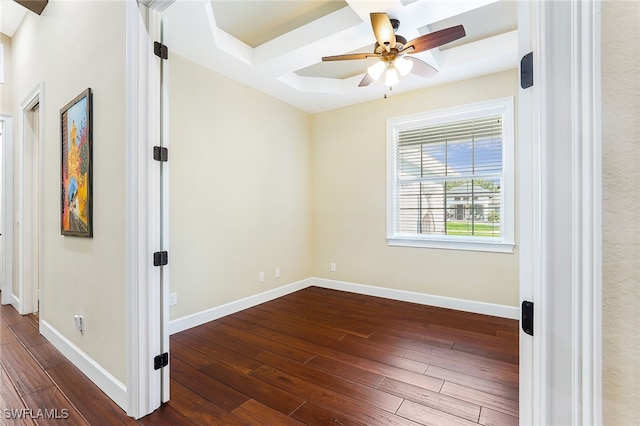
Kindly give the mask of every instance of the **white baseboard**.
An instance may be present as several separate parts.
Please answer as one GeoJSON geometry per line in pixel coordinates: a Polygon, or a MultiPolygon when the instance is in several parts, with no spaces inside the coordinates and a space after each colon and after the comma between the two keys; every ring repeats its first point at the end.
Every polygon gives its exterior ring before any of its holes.
{"type": "Polygon", "coordinates": [[[170,321],[169,328],[169,333],[174,334],[205,323],[240,311],[294,292],[308,287],[313,285],[311,279],[306,279],[293,283],[252,296],[209,309],[170,321]]]}
{"type": "Polygon", "coordinates": [[[311,286],[315,286],[332,289],[420,304],[513,319],[519,319],[519,311],[518,307],[466,300],[373,286],[313,277],[236,301],[170,321],[169,328],[169,333],[174,334],[240,311],[311,286]]]}
{"type": "Polygon", "coordinates": [[[10,297],[10,302],[12,306],[16,309],[16,311],[20,312],[21,310],[20,300],[16,295],[12,293],[10,297]]]}
{"type": "Polygon", "coordinates": [[[40,320],[40,333],[55,347],[90,379],[95,384],[108,396],[126,412],[127,410],[127,389],[125,385],[119,381],[87,354],[60,333],[46,321],[40,320]]]}
{"type": "Polygon", "coordinates": [[[12,297],[11,291],[6,289],[2,289],[0,301],[1,304],[4,305],[10,304],[12,301],[12,297]]]}
{"type": "Polygon", "coordinates": [[[438,307],[482,314],[512,319],[519,319],[519,311],[518,307],[446,297],[407,291],[354,283],[318,278],[311,278],[313,285],[330,289],[346,291],[361,294],[438,307]]]}

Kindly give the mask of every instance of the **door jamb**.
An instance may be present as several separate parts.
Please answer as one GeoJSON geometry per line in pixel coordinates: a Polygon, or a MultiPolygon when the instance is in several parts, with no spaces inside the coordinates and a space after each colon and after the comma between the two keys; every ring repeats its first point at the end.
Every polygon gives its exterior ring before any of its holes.
{"type": "Polygon", "coordinates": [[[520,129],[521,135],[529,133],[528,142],[521,139],[519,145],[521,162],[520,177],[520,279],[529,294],[521,294],[521,298],[530,297],[536,307],[534,318],[535,339],[520,331],[520,349],[531,353],[531,365],[521,368],[521,401],[528,400],[531,405],[520,412],[520,424],[602,424],[602,335],[601,142],[601,22],[601,1],[588,2],[530,2],[531,27],[525,37],[531,37],[534,67],[534,84],[530,93],[520,92],[530,101],[533,122],[530,129],[520,129]],[[570,328],[569,335],[553,329],[554,316],[560,312],[569,312],[570,328]],[[556,388],[551,371],[564,371],[571,380],[570,390],[556,388]],[[569,238],[554,231],[552,218],[567,217],[570,224],[569,238]],[[551,161],[554,144],[570,144],[566,162],[551,161]],[[552,200],[552,193],[557,197],[566,197],[571,200],[569,212],[552,200]],[[559,178],[571,184],[563,188],[553,184],[559,178]],[[560,257],[569,261],[561,266],[552,261],[560,257]],[[530,389],[522,388],[527,379],[531,385],[530,389]],[[565,108],[551,108],[555,105],[570,106],[565,108]],[[569,68],[572,78],[565,78],[569,68]],[[567,402],[571,406],[569,415],[566,406],[567,402]],[[555,34],[553,41],[548,34],[555,34]]]}
{"type": "Polygon", "coordinates": [[[160,268],[152,266],[153,252],[160,250],[160,236],[161,216],[159,200],[160,180],[160,166],[152,157],[153,147],[161,136],[160,105],[160,59],[153,54],[153,42],[160,37],[160,13],[175,0],[151,0],[137,2],[128,0],[125,4],[126,28],[126,125],[126,172],[128,185],[126,191],[126,281],[127,303],[127,361],[128,365],[127,390],[127,413],[134,418],[139,418],[152,412],[169,398],[168,379],[164,384],[162,371],[154,369],[153,358],[161,352],[163,341],[168,340],[168,324],[163,324],[164,319],[159,304],[169,302],[161,287],[160,268]]]}
{"type": "Polygon", "coordinates": [[[11,116],[0,114],[0,119],[3,123],[3,144],[2,149],[3,197],[2,204],[4,209],[3,216],[3,222],[0,227],[2,234],[3,254],[4,272],[1,304],[5,305],[11,303],[13,288],[13,228],[14,226],[13,213],[13,119],[11,116]]]}
{"type": "Polygon", "coordinates": [[[125,3],[126,13],[126,122],[126,179],[128,183],[126,190],[126,279],[127,305],[127,358],[128,366],[127,389],[127,413],[136,419],[150,413],[159,406],[159,400],[154,394],[154,384],[157,380],[152,364],[152,358],[157,348],[154,329],[157,325],[157,319],[152,316],[150,298],[153,271],[151,262],[153,250],[150,245],[149,206],[148,198],[150,181],[150,136],[149,131],[154,121],[150,111],[148,75],[149,77],[152,51],[147,34],[147,27],[149,23],[149,12],[146,6],[134,1],[129,1],[125,3]]]}
{"type": "Polygon", "coordinates": [[[44,182],[43,158],[44,152],[44,83],[40,82],[36,87],[25,99],[20,105],[19,127],[20,131],[18,154],[18,211],[17,215],[18,233],[18,284],[19,292],[17,300],[12,301],[20,314],[26,314],[34,312],[34,289],[32,285],[28,285],[25,281],[27,270],[33,267],[34,262],[38,262],[38,275],[39,289],[43,290],[43,272],[41,267],[44,254],[42,240],[44,195],[42,190],[44,182]],[[27,219],[27,213],[25,209],[25,183],[26,163],[27,159],[25,153],[27,143],[34,143],[34,141],[27,141],[25,117],[31,109],[38,104],[38,139],[35,143],[38,151],[38,181],[35,185],[39,186],[38,203],[38,231],[40,235],[38,239],[38,260],[33,259],[33,234],[28,241],[25,235],[25,226],[28,221],[32,223],[32,219],[27,219]]]}
{"type": "MultiPolygon", "coordinates": [[[[540,214],[536,214],[540,208],[539,174],[540,160],[539,141],[536,130],[540,125],[534,112],[538,106],[540,100],[534,101],[534,97],[544,82],[536,68],[533,73],[537,77],[535,86],[525,89],[519,89],[518,100],[519,133],[518,138],[518,164],[519,182],[517,194],[519,201],[519,294],[520,300],[536,301],[541,300],[538,294],[544,287],[544,283],[540,279],[542,248],[538,237],[540,226],[540,214]],[[530,194],[526,199],[521,194],[530,194]]],[[[540,338],[534,340],[520,329],[519,344],[519,421],[521,425],[534,425],[538,414],[546,408],[539,405],[537,392],[545,388],[543,376],[533,373],[539,370],[539,363],[544,360],[540,353],[534,355],[534,350],[544,345],[544,340],[540,338]]],[[[532,51],[539,51],[536,41],[536,24],[539,24],[539,17],[535,15],[536,10],[531,2],[518,2],[518,57],[520,58],[532,51]]],[[[543,308],[539,302],[535,307],[539,310],[543,308]]]]}

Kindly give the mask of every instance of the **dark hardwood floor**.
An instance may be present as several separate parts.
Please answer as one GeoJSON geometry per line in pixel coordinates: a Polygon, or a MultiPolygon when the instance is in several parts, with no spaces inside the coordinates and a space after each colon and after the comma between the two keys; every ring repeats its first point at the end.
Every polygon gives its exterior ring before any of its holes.
{"type": "Polygon", "coordinates": [[[0,307],[0,424],[79,424],[102,425],[125,424],[161,425],[202,424],[223,425],[468,425],[518,425],[518,321],[455,311],[319,288],[311,287],[286,296],[171,336],[171,401],[152,414],[137,421],[132,420],[37,332],[37,318],[19,315],[11,306],[0,307]],[[10,420],[5,409],[30,409],[33,416],[46,409],[64,419],[27,418],[10,420]]]}

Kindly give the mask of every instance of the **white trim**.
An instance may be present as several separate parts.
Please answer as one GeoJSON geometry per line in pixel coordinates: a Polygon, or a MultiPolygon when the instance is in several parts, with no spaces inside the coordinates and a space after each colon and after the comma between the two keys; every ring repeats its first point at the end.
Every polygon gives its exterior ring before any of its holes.
{"type": "MultiPolygon", "coordinates": [[[[169,192],[170,184],[169,178],[170,162],[157,162],[160,168],[159,175],[160,186],[159,193],[160,215],[159,219],[161,229],[159,245],[161,250],[170,252],[169,192]]],[[[169,149],[169,124],[170,120],[169,111],[169,60],[165,60],[161,62],[160,87],[160,93],[159,126],[158,124],[160,146],[169,149]]],[[[162,301],[160,308],[160,320],[161,324],[160,331],[160,352],[170,353],[170,334],[169,327],[170,319],[169,310],[170,264],[161,267],[160,297],[162,301]]],[[[161,401],[164,403],[170,400],[170,368],[161,369],[161,401]]],[[[167,45],[167,19],[161,18],[158,14],[160,30],[160,42],[167,45]]],[[[166,1],[158,5],[166,8],[172,3],[166,1]]]]}
{"type": "Polygon", "coordinates": [[[127,337],[127,413],[136,419],[153,412],[159,405],[159,385],[156,385],[158,373],[153,370],[152,360],[159,352],[157,341],[159,337],[155,330],[158,326],[158,318],[153,316],[153,306],[150,300],[153,273],[149,215],[150,167],[151,158],[149,129],[151,125],[149,87],[151,45],[147,31],[149,10],[144,6],[132,0],[125,3],[126,32],[126,119],[127,123],[126,156],[126,247],[127,337]]]}
{"type": "Polygon", "coordinates": [[[126,197],[126,256],[127,326],[128,337],[127,342],[128,386],[127,413],[134,418],[140,418],[152,412],[159,407],[162,401],[168,399],[168,372],[153,369],[153,357],[159,354],[168,338],[168,327],[162,324],[162,310],[158,303],[161,299],[168,309],[168,296],[162,296],[169,291],[161,288],[161,269],[153,266],[153,252],[160,250],[160,239],[157,231],[160,227],[159,167],[152,157],[152,150],[161,133],[160,122],[160,59],[153,54],[153,41],[160,38],[160,12],[168,7],[175,0],[155,0],[143,1],[127,0],[125,4],[126,41],[126,106],[127,110],[126,169],[127,180],[126,197]]]}
{"type": "Polygon", "coordinates": [[[5,58],[5,45],[2,43],[0,43],[0,84],[4,84],[5,82],[5,69],[6,65],[5,58]]]}
{"type": "Polygon", "coordinates": [[[214,320],[275,299],[305,288],[312,286],[315,279],[309,278],[296,282],[235,301],[231,302],[177,319],[171,321],[169,328],[170,334],[174,334],[214,320]]]}
{"type": "Polygon", "coordinates": [[[147,30],[146,34],[148,71],[146,77],[146,91],[149,102],[147,112],[147,133],[148,139],[138,139],[139,146],[143,149],[139,157],[139,164],[147,163],[139,170],[146,172],[144,179],[139,180],[146,184],[146,188],[139,187],[140,193],[146,195],[145,208],[147,212],[145,225],[149,251],[146,263],[140,263],[148,268],[147,295],[148,299],[144,303],[149,313],[146,326],[149,330],[148,343],[152,357],[146,360],[150,379],[147,397],[152,411],[162,404],[163,383],[164,369],[151,370],[152,366],[151,360],[154,356],[165,352],[163,345],[163,322],[162,312],[168,305],[168,293],[162,287],[162,276],[165,271],[163,267],[154,267],[151,261],[153,253],[164,250],[161,244],[161,188],[160,173],[161,163],[153,159],[153,146],[158,145],[162,135],[161,120],[161,76],[162,60],[154,54],[151,48],[154,41],[161,41],[161,23],[160,16],[149,5],[147,30]],[[167,293],[167,298],[163,297],[163,293],[167,293]]]}
{"type": "MultiPolygon", "coordinates": [[[[544,302],[544,260],[546,256],[541,238],[542,222],[542,203],[541,180],[545,164],[541,159],[542,155],[541,129],[543,117],[541,113],[542,103],[546,81],[541,65],[544,52],[542,40],[546,34],[542,31],[544,15],[541,10],[544,2],[518,2],[518,20],[519,58],[533,51],[534,86],[527,89],[520,89],[518,99],[519,133],[518,137],[519,157],[518,163],[519,183],[519,273],[520,301],[535,301],[534,330],[536,336],[543,335],[546,321],[545,314],[547,306],[544,302]],[[528,194],[525,198],[522,194],[528,194]]],[[[519,421],[521,425],[548,424],[543,419],[547,410],[545,392],[548,387],[548,371],[546,367],[546,340],[540,338],[536,339],[520,330],[519,345],[520,349],[519,374],[519,421]]]]}
{"type": "Polygon", "coordinates": [[[11,303],[11,299],[13,288],[13,229],[14,227],[13,190],[13,119],[11,116],[0,114],[0,120],[3,124],[3,134],[2,139],[4,142],[2,146],[2,173],[3,197],[2,204],[4,209],[2,217],[4,222],[0,224],[0,229],[3,248],[3,268],[4,272],[1,304],[6,304],[11,303]]]}
{"type": "Polygon", "coordinates": [[[372,296],[456,310],[513,319],[519,319],[519,309],[515,307],[439,296],[408,291],[361,284],[312,277],[306,279],[212,308],[170,321],[170,333],[174,334],[266,302],[309,287],[314,286],[372,296]]]}
{"type": "Polygon", "coordinates": [[[110,398],[124,410],[126,409],[127,393],[127,387],[113,376],[97,362],[59,332],[45,320],[40,320],[40,333],[58,350],[77,367],[110,398]]]}
{"type": "Polygon", "coordinates": [[[138,21],[138,8],[135,2],[129,0],[125,5],[125,23],[126,41],[125,45],[126,63],[126,127],[127,131],[126,140],[126,200],[125,204],[126,226],[125,256],[126,266],[127,353],[127,414],[134,417],[139,417],[140,407],[143,403],[138,396],[140,387],[143,386],[144,376],[139,373],[141,354],[147,353],[139,342],[146,341],[145,330],[139,325],[141,313],[138,308],[140,296],[136,283],[142,278],[137,264],[139,233],[137,206],[138,179],[137,174],[138,151],[137,147],[138,129],[139,122],[144,117],[143,111],[139,111],[139,65],[138,55],[139,47],[138,34],[143,24],[138,21]]]}
{"type": "Polygon", "coordinates": [[[459,250],[502,253],[513,253],[516,244],[498,243],[487,241],[471,241],[467,239],[463,241],[423,238],[416,238],[412,235],[411,237],[403,238],[387,238],[387,242],[389,246],[413,247],[443,249],[459,250]]]}
{"type": "Polygon", "coordinates": [[[14,307],[19,306],[20,302],[19,296],[15,295],[16,294],[11,294],[11,297],[10,302],[14,307]]]}
{"type": "Polygon", "coordinates": [[[601,365],[601,302],[601,196],[600,1],[589,2],[533,2],[531,31],[534,55],[534,86],[531,92],[533,107],[533,138],[529,153],[532,168],[524,173],[529,192],[523,184],[520,194],[528,194],[532,220],[521,236],[521,259],[530,258],[533,262],[531,269],[521,268],[521,279],[531,280],[531,294],[536,307],[533,338],[521,338],[521,350],[532,349],[532,409],[521,422],[525,424],[602,424],[601,365]]]}
{"type": "Polygon", "coordinates": [[[518,307],[461,299],[447,297],[415,292],[361,284],[318,278],[310,278],[314,285],[325,288],[390,299],[437,307],[481,314],[512,319],[519,319],[519,311],[518,307]]]}
{"type": "MultiPolygon", "coordinates": [[[[25,114],[38,103],[38,139],[37,143],[38,155],[38,169],[39,180],[35,185],[39,185],[39,195],[37,216],[38,220],[39,243],[38,250],[39,257],[36,261],[42,266],[44,253],[43,248],[42,235],[44,216],[43,212],[44,202],[43,185],[44,173],[43,169],[44,141],[44,83],[40,82],[36,87],[25,99],[20,105],[19,127],[20,131],[18,155],[19,155],[18,164],[19,169],[18,176],[18,212],[16,220],[18,225],[18,283],[20,302],[16,308],[20,314],[27,314],[35,311],[34,302],[35,297],[33,287],[25,284],[25,277],[33,267],[33,229],[25,229],[25,225],[34,223],[31,219],[27,219],[28,212],[25,206],[25,179],[26,167],[25,163],[26,137],[25,114]]],[[[38,277],[40,288],[42,288],[43,273],[42,268],[38,267],[38,277]]]]}
{"type": "Polygon", "coordinates": [[[574,309],[572,351],[573,393],[572,416],[574,424],[602,424],[601,395],[601,348],[602,326],[601,319],[602,291],[601,260],[602,255],[601,228],[601,99],[600,1],[571,3],[572,25],[572,87],[571,97],[573,124],[572,135],[573,179],[574,196],[572,201],[573,245],[573,263],[575,267],[572,280],[574,309]]]}
{"type": "Polygon", "coordinates": [[[386,153],[387,159],[387,243],[391,246],[399,246],[512,253],[515,245],[515,138],[514,130],[515,126],[514,97],[504,97],[489,100],[402,116],[387,119],[386,153]],[[503,115],[502,172],[503,183],[502,194],[502,206],[500,214],[502,234],[500,238],[484,238],[429,234],[421,235],[397,233],[395,225],[396,207],[396,182],[398,178],[396,163],[396,134],[400,131],[419,127],[436,125],[456,121],[468,120],[473,118],[493,116],[498,114],[503,115]]]}

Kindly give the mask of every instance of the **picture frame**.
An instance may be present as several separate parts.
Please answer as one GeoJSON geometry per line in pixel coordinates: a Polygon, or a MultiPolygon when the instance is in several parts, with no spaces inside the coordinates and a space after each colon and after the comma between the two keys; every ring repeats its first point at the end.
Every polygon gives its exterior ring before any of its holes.
{"type": "Polygon", "coordinates": [[[71,236],[93,238],[93,193],[92,170],[93,166],[92,95],[91,88],[87,88],[60,110],[61,130],[61,234],[65,236],[71,236]]]}

